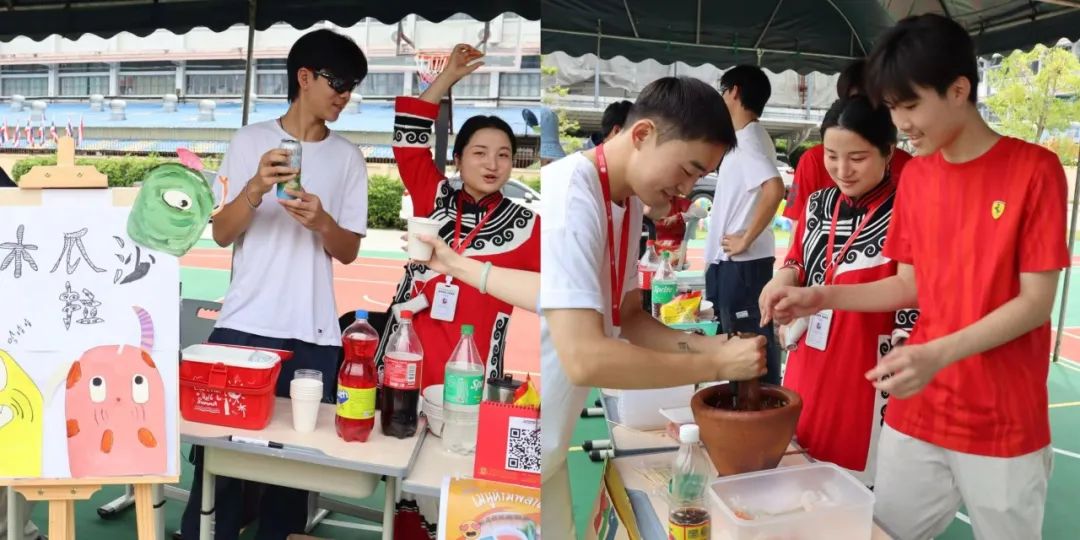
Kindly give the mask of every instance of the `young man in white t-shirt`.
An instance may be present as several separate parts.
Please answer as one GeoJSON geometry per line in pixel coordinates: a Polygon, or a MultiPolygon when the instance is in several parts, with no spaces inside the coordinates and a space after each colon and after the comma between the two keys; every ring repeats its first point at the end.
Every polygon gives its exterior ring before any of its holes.
{"type": "MultiPolygon", "coordinates": [[[[212,223],[214,240],[223,247],[233,245],[232,280],[210,342],[290,350],[295,356],[283,365],[275,392],[286,398],[295,369],[313,369],[322,371],[324,402],[334,403],[341,336],[333,288],[333,261],[348,264],[356,259],[367,222],[367,177],[365,160],[355,145],[329,130],[325,123],[336,121],[354,89],[367,74],[367,60],[353,40],[325,29],[305,34],[293,46],[287,59],[290,106],[284,117],[243,127],[233,137],[218,174],[241,187],[230,191],[228,202],[212,223]],[[302,172],[288,167],[288,155],[277,147],[283,138],[302,141],[302,172]],[[300,172],[302,192],[286,191],[292,199],[278,198],[276,185],[294,179],[300,172]]],[[[283,540],[290,534],[305,532],[308,491],[267,485],[260,506],[258,539],[283,540]]],[[[217,478],[215,538],[237,539],[241,525],[242,502],[240,481],[217,478]]],[[[201,459],[197,455],[195,476],[181,531],[185,539],[198,538],[201,494],[201,459]]]]}
{"type": "Polygon", "coordinates": [[[720,166],[712,205],[704,258],[708,265],[706,276],[706,297],[712,302],[723,333],[748,332],[761,334],[767,338],[767,373],[763,380],[775,384],[780,384],[780,348],[772,327],[761,328],[758,298],[762,290],[772,277],[775,260],[775,244],[771,224],[784,194],[784,186],[775,163],[776,152],[771,139],[758,120],[771,94],[771,86],[765,73],[757,66],[739,65],[722,74],[720,92],[730,112],[738,143],[720,166]]]}
{"type": "Polygon", "coordinates": [[[637,240],[641,229],[642,204],[665,207],[674,194],[686,194],[700,177],[717,167],[726,151],[736,143],[730,117],[717,91],[698,79],[668,77],[653,82],[642,91],[620,133],[596,148],[571,155],[541,169],[545,193],[543,202],[541,283],[542,397],[542,459],[543,529],[551,538],[575,539],[566,458],[573,427],[591,386],[626,389],[670,387],[707,381],[750,379],[764,373],[763,338],[747,340],[700,336],[668,329],[641,309],[640,292],[636,290],[637,240]]]}

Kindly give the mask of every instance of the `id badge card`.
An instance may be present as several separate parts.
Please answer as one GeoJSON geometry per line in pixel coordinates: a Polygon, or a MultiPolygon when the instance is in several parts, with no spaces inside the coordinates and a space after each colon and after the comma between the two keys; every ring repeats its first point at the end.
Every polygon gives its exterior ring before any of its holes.
{"type": "Polygon", "coordinates": [[[448,322],[453,322],[455,316],[457,303],[459,294],[459,287],[453,284],[444,282],[436,285],[434,297],[432,302],[430,315],[432,319],[448,322]]]}
{"type": "Polygon", "coordinates": [[[824,310],[811,316],[807,332],[806,345],[820,351],[826,350],[833,314],[833,310],[824,310]]]}

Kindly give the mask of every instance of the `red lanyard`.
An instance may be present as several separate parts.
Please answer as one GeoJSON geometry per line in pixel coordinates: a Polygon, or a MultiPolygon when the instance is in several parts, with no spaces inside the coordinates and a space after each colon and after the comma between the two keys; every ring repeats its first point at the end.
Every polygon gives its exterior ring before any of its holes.
{"type": "Polygon", "coordinates": [[[480,221],[476,225],[471,232],[463,240],[459,240],[460,238],[462,223],[462,195],[459,191],[457,213],[455,227],[455,232],[454,239],[458,244],[452,248],[459,254],[462,254],[495,211],[493,209],[488,210],[480,221]]]}
{"type": "Polygon", "coordinates": [[[839,196],[835,205],[826,248],[826,263],[824,281],[823,285],[830,285],[837,266],[838,266],[837,259],[842,260],[847,251],[862,230],[871,220],[874,214],[881,205],[881,203],[876,204],[868,210],[864,218],[850,236],[841,249],[834,260],[833,255],[833,248],[835,240],[836,230],[842,196],[839,196]]]}
{"type": "Polygon", "coordinates": [[[601,187],[604,199],[603,203],[606,213],[607,221],[609,261],[611,272],[611,282],[612,322],[614,327],[619,327],[621,323],[620,310],[622,298],[622,290],[626,275],[626,256],[629,243],[629,228],[630,218],[629,197],[623,201],[624,212],[622,221],[620,259],[618,271],[616,271],[613,221],[611,206],[611,197],[610,180],[602,143],[596,147],[595,152],[601,187]]]}

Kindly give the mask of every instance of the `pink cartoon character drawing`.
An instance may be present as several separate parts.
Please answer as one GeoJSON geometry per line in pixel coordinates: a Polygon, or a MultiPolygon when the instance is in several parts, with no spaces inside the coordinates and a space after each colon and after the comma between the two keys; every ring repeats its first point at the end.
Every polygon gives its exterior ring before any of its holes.
{"type": "Polygon", "coordinates": [[[73,478],[112,476],[167,474],[166,423],[164,385],[152,356],[154,332],[151,316],[142,307],[134,306],[141,328],[141,346],[121,345],[106,345],[88,349],[69,369],[66,382],[66,415],[70,471],[73,478]]]}

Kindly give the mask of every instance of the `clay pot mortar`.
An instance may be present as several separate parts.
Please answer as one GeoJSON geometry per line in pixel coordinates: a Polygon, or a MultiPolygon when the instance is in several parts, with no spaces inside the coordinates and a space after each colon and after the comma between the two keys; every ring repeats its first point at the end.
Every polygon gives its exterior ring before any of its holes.
{"type": "Polygon", "coordinates": [[[775,468],[779,463],[793,437],[802,406],[802,399],[795,391],[779,386],[762,383],[760,389],[762,408],[758,410],[732,410],[734,388],[730,382],[708,387],[696,392],[691,401],[691,407],[695,421],[699,425],[701,439],[718,473],[724,476],[775,468]]]}

